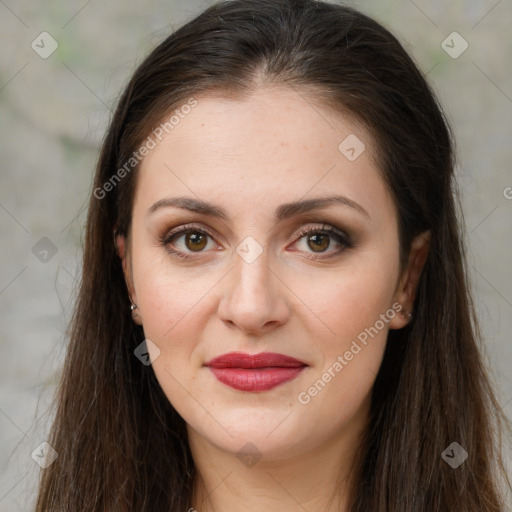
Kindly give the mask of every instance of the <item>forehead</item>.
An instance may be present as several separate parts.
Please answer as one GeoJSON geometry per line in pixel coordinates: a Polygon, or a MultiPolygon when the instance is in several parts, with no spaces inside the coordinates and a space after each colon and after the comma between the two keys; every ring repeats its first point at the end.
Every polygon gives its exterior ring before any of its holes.
{"type": "Polygon", "coordinates": [[[392,207],[391,198],[375,164],[373,142],[359,124],[340,113],[330,110],[297,89],[286,87],[266,87],[257,90],[243,100],[230,98],[217,94],[195,96],[196,104],[179,117],[179,121],[158,140],[156,145],[144,159],[139,172],[136,197],[146,205],[165,197],[192,195],[203,198],[215,198],[238,213],[242,208],[256,208],[261,211],[278,203],[328,194],[340,193],[375,210],[392,207]]]}

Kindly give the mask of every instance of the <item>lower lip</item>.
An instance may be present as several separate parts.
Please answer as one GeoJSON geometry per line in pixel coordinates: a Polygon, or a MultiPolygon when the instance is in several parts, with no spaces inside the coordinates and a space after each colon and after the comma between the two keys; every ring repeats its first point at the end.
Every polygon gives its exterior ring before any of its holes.
{"type": "Polygon", "coordinates": [[[268,390],[296,378],[303,369],[304,371],[305,366],[290,368],[278,367],[255,369],[231,368],[209,368],[219,381],[237,390],[253,392],[268,390]]]}

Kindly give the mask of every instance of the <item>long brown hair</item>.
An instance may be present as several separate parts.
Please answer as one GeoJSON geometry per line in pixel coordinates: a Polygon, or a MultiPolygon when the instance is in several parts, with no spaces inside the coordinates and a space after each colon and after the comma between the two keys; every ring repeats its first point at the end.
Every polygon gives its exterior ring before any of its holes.
{"type": "Polygon", "coordinates": [[[138,165],[126,166],[140,145],[162,119],[195,96],[213,90],[242,98],[262,82],[283,84],[308,93],[328,108],[351,115],[368,129],[378,149],[378,166],[397,204],[401,261],[405,263],[414,235],[430,229],[431,247],[418,288],[412,322],[401,330],[390,331],[384,358],[373,389],[370,422],[365,443],[361,444],[359,473],[350,499],[351,512],[496,512],[505,510],[500,490],[502,479],[510,487],[502,458],[502,432],[509,432],[507,421],[497,402],[481,354],[481,339],[470,296],[456,187],[452,136],[439,104],[423,76],[396,38],[378,23],[349,7],[310,0],[235,0],[216,3],[165,39],[138,67],[119,100],[101,150],[89,206],[80,288],[69,332],[70,340],[56,403],[56,414],[49,442],[58,453],[58,459],[42,473],[36,511],[185,512],[189,507],[195,472],[184,423],[162,391],[150,366],[143,365],[132,353],[145,337],[142,328],[132,323],[121,263],[112,240],[114,230],[128,236],[138,165]],[[455,470],[441,455],[454,441],[467,451],[467,459],[455,470]]]}

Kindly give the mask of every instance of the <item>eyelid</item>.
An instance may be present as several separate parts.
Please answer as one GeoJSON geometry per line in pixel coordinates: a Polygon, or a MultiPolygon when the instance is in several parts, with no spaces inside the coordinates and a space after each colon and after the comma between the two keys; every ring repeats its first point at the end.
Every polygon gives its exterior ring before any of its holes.
{"type": "Polygon", "coordinates": [[[335,235],[340,238],[345,240],[347,244],[352,244],[352,239],[349,234],[342,230],[332,225],[327,223],[323,223],[320,227],[316,226],[303,227],[293,234],[294,238],[300,238],[311,233],[325,233],[335,235]]]}
{"type": "Polygon", "coordinates": [[[162,238],[163,240],[167,240],[176,235],[182,235],[188,232],[192,231],[205,232],[213,238],[217,236],[211,229],[206,227],[202,225],[200,226],[193,223],[181,225],[165,233],[162,238]]]}

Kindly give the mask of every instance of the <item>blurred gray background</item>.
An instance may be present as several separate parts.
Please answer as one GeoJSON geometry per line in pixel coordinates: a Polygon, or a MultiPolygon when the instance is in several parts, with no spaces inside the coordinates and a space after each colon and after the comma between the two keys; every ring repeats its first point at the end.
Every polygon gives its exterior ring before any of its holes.
{"type": "MultiPolygon", "coordinates": [[[[104,1],[99,0],[30,2],[26,0],[0,0],[0,120],[1,124],[0,217],[1,248],[0,264],[0,512],[31,511],[39,468],[31,456],[45,440],[52,420],[48,409],[62,363],[68,323],[80,264],[82,234],[98,147],[120,90],[143,57],[175,28],[212,3],[198,0],[104,1]]],[[[453,1],[363,0],[349,3],[382,22],[396,34],[432,82],[454,129],[458,147],[458,173],[468,237],[469,261],[477,307],[486,341],[488,362],[502,408],[512,417],[512,342],[512,282],[511,261],[512,239],[512,38],[512,0],[477,0],[453,1]]]]}

